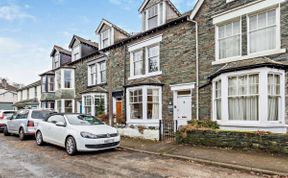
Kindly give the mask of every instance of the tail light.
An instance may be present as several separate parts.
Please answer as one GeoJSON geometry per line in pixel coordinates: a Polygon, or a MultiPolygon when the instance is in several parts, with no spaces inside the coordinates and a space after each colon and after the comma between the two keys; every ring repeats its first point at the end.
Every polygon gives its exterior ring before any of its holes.
{"type": "Polygon", "coordinates": [[[32,121],[28,121],[27,126],[30,127],[34,127],[34,122],[32,121]]]}
{"type": "Polygon", "coordinates": [[[0,113],[0,119],[4,119],[4,113],[0,113]]]}

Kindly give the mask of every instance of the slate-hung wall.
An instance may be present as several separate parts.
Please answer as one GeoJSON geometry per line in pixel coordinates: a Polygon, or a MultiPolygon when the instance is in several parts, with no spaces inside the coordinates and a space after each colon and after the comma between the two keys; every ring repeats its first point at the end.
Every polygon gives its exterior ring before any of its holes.
{"type": "MultiPolygon", "coordinates": [[[[202,5],[195,17],[195,19],[198,23],[199,27],[199,60],[200,94],[199,99],[200,97],[200,118],[207,118],[212,119],[213,113],[212,107],[211,107],[213,103],[212,98],[212,84],[209,78],[209,76],[217,71],[227,64],[231,63],[214,64],[216,65],[211,64],[216,60],[215,52],[216,48],[215,39],[215,24],[213,24],[213,19],[215,15],[223,13],[236,8],[241,8],[250,3],[256,2],[258,3],[261,1],[253,0],[233,1],[229,3],[226,2],[226,0],[213,0],[211,1],[205,0],[202,5]]],[[[286,53],[282,53],[278,54],[259,56],[262,57],[267,57],[277,62],[281,62],[284,65],[288,63],[288,55],[287,51],[288,43],[288,5],[287,1],[280,4],[280,8],[281,40],[281,49],[286,49],[286,53]]],[[[241,28],[242,35],[241,37],[242,41],[242,56],[246,56],[248,47],[247,44],[248,43],[247,38],[247,20],[246,15],[242,15],[241,21],[242,29],[241,28]]],[[[287,86],[287,72],[286,75],[286,81],[285,85],[286,91],[286,108],[285,110],[286,114],[285,116],[287,124],[288,122],[288,106],[287,101],[288,97],[287,86]]],[[[247,60],[247,63],[245,67],[254,65],[255,61],[257,61],[252,58],[247,60]]],[[[239,61],[233,62],[235,66],[246,61],[244,58],[243,62],[239,61]]]]}

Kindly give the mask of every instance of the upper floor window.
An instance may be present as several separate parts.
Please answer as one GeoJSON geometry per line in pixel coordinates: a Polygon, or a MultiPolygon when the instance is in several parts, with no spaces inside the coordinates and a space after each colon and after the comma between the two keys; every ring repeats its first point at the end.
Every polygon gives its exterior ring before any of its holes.
{"type": "Polygon", "coordinates": [[[54,59],[54,68],[59,68],[60,66],[60,55],[59,54],[55,54],[54,59]]]}
{"type": "Polygon", "coordinates": [[[276,49],[277,26],[276,19],[276,9],[275,9],[264,12],[260,12],[260,13],[249,16],[249,53],[255,53],[263,51],[271,50],[276,49]]]}
{"type": "Polygon", "coordinates": [[[88,68],[88,84],[89,86],[98,84],[105,83],[106,81],[106,72],[107,74],[106,67],[106,62],[105,60],[103,61],[97,62],[89,65],[88,68]]]}
{"type": "Polygon", "coordinates": [[[148,63],[148,73],[156,72],[159,71],[159,54],[160,48],[159,50],[159,45],[154,46],[148,47],[147,46],[148,59],[147,57],[148,63]]]}
{"type": "Polygon", "coordinates": [[[64,70],[64,88],[72,88],[72,84],[71,86],[72,82],[72,71],[68,70],[64,70]]]}
{"type": "Polygon", "coordinates": [[[230,57],[240,56],[241,54],[241,48],[240,50],[241,42],[241,31],[240,20],[232,22],[230,22],[220,26],[218,26],[218,42],[217,40],[218,48],[217,46],[218,54],[218,58],[221,59],[227,58],[230,57]]]}
{"type": "Polygon", "coordinates": [[[102,47],[104,48],[109,46],[110,45],[109,42],[109,31],[111,30],[108,29],[102,32],[101,33],[101,37],[102,47]]]}
{"type": "Polygon", "coordinates": [[[143,75],[143,51],[141,50],[139,51],[133,52],[133,64],[132,62],[133,68],[133,75],[135,76],[139,75],[143,75]]]}
{"type": "Polygon", "coordinates": [[[48,76],[48,92],[54,92],[54,76],[48,76]]]}
{"type": "Polygon", "coordinates": [[[77,60],[81,58],[81,49],[80,44],[78,45],[74,47],[73,46],[72,53],[72,61],[73,61],[77,60]]]}
{"type": "Polygon", "coordinates": [[[151,29],[158,26],[158,6],[156,5],[148,9],[148,29],[151,29]]]}

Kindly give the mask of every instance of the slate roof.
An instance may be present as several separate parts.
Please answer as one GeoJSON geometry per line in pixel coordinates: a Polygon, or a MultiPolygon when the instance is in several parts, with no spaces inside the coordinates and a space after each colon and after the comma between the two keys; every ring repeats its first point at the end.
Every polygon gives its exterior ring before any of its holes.
{"type": "Polygon", "coordinates": [[[235,71],[250,69],[255,68],[264,67],[268,67],[284,69],[288,69],[288,65],[281,62],[276,61],[271,59],[267,57],[258,57],[256,58],[246,59],[244,60],[232,62],[226,64],[211,75],[210,74],[209,78],[212,79],[223,73],[225,73],[235,71]]]}
{"type": "Polygon", "coordinates": [[[96,32],[97,32],[102,28],[99,28],[103,25],[101,24],[105,22],[106,23],[107,23],[120,32],[124,34],[129,37],[130,36],[132,35],[118,26],[112,23],[106,19],[103,18],[101,22],[99,27],[97,28],[96,32]]]}
{"type": "Polygon", "coordinates": [[[57,45],[54,45],[53,49],[50,55],[51,56],[53,56],[55,52],[54,51],[56,50],[60,52],[61,53],[71,56],[71,51],[68,50],[61,47],[57,45]]]}
{"type": "MultiPolygon", "coordinates": [[[[8,82],[6,87],[2,85],[4,84],[0,83],[0,89],[2,89],[10,91],[15,91],[13,92],[17,91],[17,87],[10,85],[9,86],[8,82]]],[[[1,82],[1,81],[0,80],[0,82],[1,82]]]]}
{"type": "Polygon", "coordinates": [[[155,78],[145,78],[141,79],[133,81],[125,86],[123,86],[127,88],[132,87],[144,85],[151,85],[162,86],[165,84],[161,83],[161,81],[159,79],[155,78]]]}
{"type": "Polygon", "coordinates": [[[25,86],[17,90],[17,91],[21,91],[29,88],[35,87],[41,85],[41,80],[39,80],[31,84],[25,86]]]}
{"type": "Polygon", "coordinates": [[[38,99],[36,98],[33,99],[25,100],[17,102],[14,104],[13,105],[17,107],[24,107],[28,105],[38,105],[39,103],[38,99]]]}
{"type": "MultiPolygon", "coordinates": [[[[179,16],[181,16],[181,14],[174,4],[169,0],[166,0],[166,1],[171,7],[174,12],[179,16]]],[[[140,12],[144,11],[143,10],[150,0],[145,0],[141,5],[139,9],[137,10],[140,12]]]]}
{"type": "Polygon", "coordinates": [[[85,39],[77,35],[73,35],[72,39],[69,45],[69,48],[72,48],[72,46],[75,40],[76,39],[80,41],[80,43],[83,43],[93,47],[98,48],[98,44],[97,43],[90,40],[85,39]]]}
{"type": "Polygon", "coordinates": [[[55,75],[55,72],[52,70],[50,70],[46,72],[39,75],[39,76],[50,75],[55,75]]]}
{"type": "Polygon", "coordinates": [[[108,91],[100,86],[94,86],[96,87],[92,87],[87,89],[80,93],[80,94],[91,93],[95,93],[93,92],[98,93],[107,93],[108,91]]]}

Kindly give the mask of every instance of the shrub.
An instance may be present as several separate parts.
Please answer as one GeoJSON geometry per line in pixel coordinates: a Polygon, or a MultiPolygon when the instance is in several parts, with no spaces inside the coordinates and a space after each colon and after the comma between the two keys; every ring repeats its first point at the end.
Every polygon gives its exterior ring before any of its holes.
{"type": "Polygon", "coordinates": [[[210,120],[194,120],[190,122],[189,121],[189,125],[190,125],[197,129],[198,128],[214,129],[219,129],[219,125],[217,124],[218,123],[210,120]]]}

